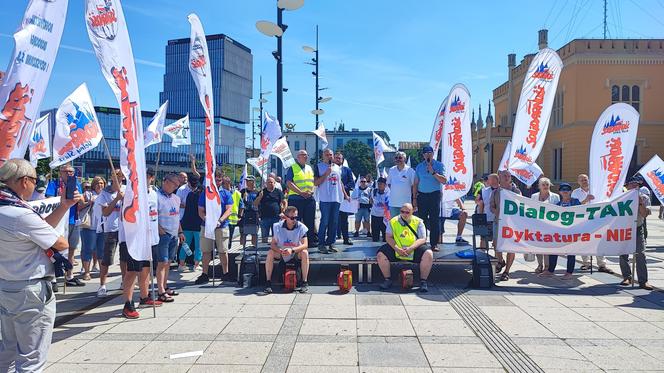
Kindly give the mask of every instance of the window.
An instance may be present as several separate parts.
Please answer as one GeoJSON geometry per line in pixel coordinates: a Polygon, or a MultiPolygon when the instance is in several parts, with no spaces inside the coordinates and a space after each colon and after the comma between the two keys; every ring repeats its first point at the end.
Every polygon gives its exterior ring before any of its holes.
{"type": "Polygon", "coordinates": [[[343,139],[341,138],[337,138],[336,141],[336,149],[338,149],[342,147],[343,147],[343,139]]]}
{"type": "Polygon", "coordinates": [[[373,140],[372,138],[368,138],[366,141],[367,145],[372,148],[373,148],[373,140]]]}
{"type": "Polygon", "coordinates": [[[556,180],[561,180],[562,178],[562,160],[563,162],[562,155],[562,148],[555,148],[553,152],[553,179],[556,180]]]}
{"type": "Polygon", "coordinates": [[[611,91],[611,101],[613,105],[613,103],[622,102],[627,103],[631,105],[638,111],[640,111],[640,87],[637,85],[630,86],[628,85],[623,85],[620,87],[617,85],[613,85],[611,91]]]}
{"type": "Polygon", "coordinates": [[[298,140],[294,141],[294,149],[295,151],[299,151],[300,149],[300,141],[296,141],[298,140]]]}
{"type": "Polygon", "coordinates": [[[551,120],[554,127],[563,127],[563,109],[564,97],[563,92],[558,92],[555,96],[553,104],[551,120]]]}

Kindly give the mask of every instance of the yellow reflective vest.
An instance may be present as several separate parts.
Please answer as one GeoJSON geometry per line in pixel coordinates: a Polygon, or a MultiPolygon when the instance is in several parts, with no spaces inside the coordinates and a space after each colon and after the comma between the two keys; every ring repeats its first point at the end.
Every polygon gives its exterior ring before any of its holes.
{"type": "MultiPolygon", "coordinates": [[[[313,192],[314,188],[314,174],[312,169],[309,165],[305,165],[303,169],[297,162],[292,165],[293,175],[293,182],[302,192],[308,191],[313,192]]],[[[289,189],[288,194],[289,196],[298,194],[296,192],[289,189]]]]}
{"type": "Polygon", "coordinates": [[[235,190],[234,190],[232,194],[232,198],[233,202],[230,216],[228,218],[228,222],[233,225],[237,225],[239,220],[238,213],[241,200],[241,194],[237,189],[235,190]]]}
{"type": "MultiPolygon", "coordinates": [[[[400,216],[396,216],[390,220],[390,224],[395,242],[399,248],[407,247],[410,246],[418,239],[414,233],[417,232],[418,227],[422,220],[416,216],[411,216],[410,222],[407,223],[413,230],[409,229],[408,226],[402,224],[400,216]]],[[[414,260],[414,251],[407,257],[402,256],[395,250],[395,256],[401,260],[414,260]]]]}

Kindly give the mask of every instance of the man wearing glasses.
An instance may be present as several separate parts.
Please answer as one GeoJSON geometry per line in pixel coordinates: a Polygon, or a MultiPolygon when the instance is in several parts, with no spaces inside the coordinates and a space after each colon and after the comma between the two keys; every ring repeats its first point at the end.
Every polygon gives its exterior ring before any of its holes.
{"type": "Polygon", "coordinates": [[[272,275],[274,260],[281,260],[285,263],[293,262],[296,266],[301,265],[302,281],[299,291],[305,294],[308,290],[309,257],[308,250],[307,227],[297,220],[298,216],[298,211],[296,207],[292,206],[288,206],[285,211],[284,215],[285,219],[284,222],[278,222],[273,225],[273,235],[269,251],[268,251],[265,265],[267,282],[265,290],[266,295],[272,293],[271,277],[272,275]]]}
{"type": "Polygon", "coordinates": [[[181,200],[175,193],[178,189],[179,185],[179,177],[172,173],[165,176],[162,186],[158,194],[158,223],[159,241],[153,252],[153,258],[157,263],[157,272],[156,274],[159,300],[163,302],[173,302],[172,296],[178,294],[173,290],[168,288],[167,282],[170,262],[176,256],[176,252],[179,243],[184,241],[184,236],[179,217],[181,200]]]}
{"type": "Polygon", "coordinates": [[[415,186],[414,191],[415,196],[414,200],[417,210],[417,215],[424,220],[426,226],[430,232],[430,245],[434,251],[438,251],[437,246],[439,239],[440,230],[439,215],[441,196],[440,188],[442,184],[446,183],[447,179],[443,176],[444,170],[443,164],[433,158],[433,148],[430,146],[425,146],[422,150],[424,160],[416,166],[415,186]]]}
{"type": "Polygon", "coordinates": [[[408,261],[419,264],[420,270],[420,292],[428,292],[428,288],[427,279],[432,267],[433,259],[433,253],[430,246],[426,242],[426,232],[423,220],[413,215],[413,207],[410,203],[406,203],[399,209],[399,214],[390,220],[386,228],[386,233],[387,243],[380,247],[377,253],[377,262],[385,280],[380,286],[381,289],[386,290],[392,286],[392,282],[390,268],[390,262],[408,261]]]}
{"type": "Polygon", "coordinates": [[[410,167],[405,164],[406,159],[406,155],[403,151],[396,152],[394,159],[395,166],[391,167],[388,173],[387,180],[388,187],[390,188],[390,198],[389,202],[390,212],[390,216],[398,216],[401,206],[406,203],[410,204],[413,202],[412,198],[416,193],[415,179],[416,177],[415,171],[410,167]]]}

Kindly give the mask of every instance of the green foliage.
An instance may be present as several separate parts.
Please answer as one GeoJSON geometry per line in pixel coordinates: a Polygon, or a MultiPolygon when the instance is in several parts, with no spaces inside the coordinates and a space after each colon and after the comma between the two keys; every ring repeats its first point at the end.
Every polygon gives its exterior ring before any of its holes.
{"type": "Polygon", "coordinates": [[[370,174],[374,175],[376,172],[376,167],[372,149],[366,144],[357,140],[351,140],[345,144],[342,148],[338,149],[343,152],[345,158],[348,162],[349,166],[356,176],[370,174]]]}
{"type": "Polygon", "coordinates": [[[42,159],[38,160],[36,169],[37,175],[47,175],[51,173],[51,169],[49,166],[50,158],[44,158],[46,159],[42,159]]]}
{"type": "Polygon", "coordinates": [[[416,149],[405,149],[407,150],[403,150],[405,154],[406,153],[407,157],[410,157],[411,165],[413,168],[423,160],[423,159],[422,155],[420,151],[416,149]]]}

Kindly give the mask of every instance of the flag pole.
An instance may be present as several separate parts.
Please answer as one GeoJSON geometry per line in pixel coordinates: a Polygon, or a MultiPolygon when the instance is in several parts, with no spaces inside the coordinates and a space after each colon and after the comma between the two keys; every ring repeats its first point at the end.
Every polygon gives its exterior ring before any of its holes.
{"type": "Polygon", "coordinates": [[[158,145],[158,149],[156,158],[155,167],[155,177],[157,177],[158,173],[159,162],[161,150],[162,142],[160,141],[158,145]]]}

